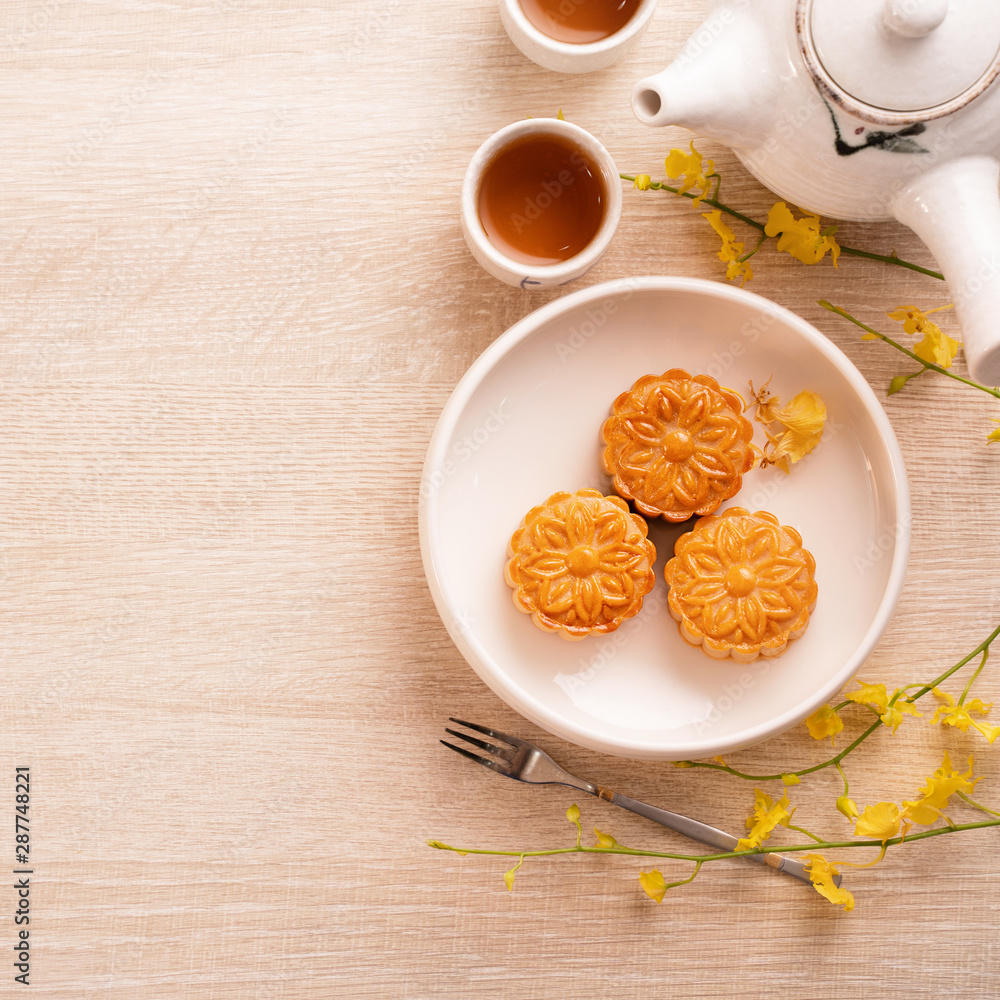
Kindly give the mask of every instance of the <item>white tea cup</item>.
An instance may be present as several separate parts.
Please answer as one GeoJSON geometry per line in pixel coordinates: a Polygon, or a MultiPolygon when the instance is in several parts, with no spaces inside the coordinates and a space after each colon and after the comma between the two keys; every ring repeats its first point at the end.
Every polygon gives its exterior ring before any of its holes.
{"type": "MultiPolygon", "coordinates": [[[[622,204],[621,182],[616,164],[604,146],[586,130],[564,120],[549,118],[533,118],[514,123],[498,131],[483,143],[474,155],[466,171],[461,196],[461,224],[466,242],[475,259],[493,276],[508,284],[526,289],[551,287],[566,284],[583,275],[600,259],[610,243],[619,223],[622,204]],[[498,248],[491,240],[480,216],[479,197],[485,171],[501,153],[518,140],[532,135],[556,137],[578,148],[595,167],[604,193],[603,216],[595,233],[583,249],[564,260],[553,263],[531,263],[516,259],[498,248]]],[[[535,209],[543,212],[554,196],[550,191],[539,190],[535,209]]]]}
{"type": "MultiPolygon", "coordinates": [[[[546,69],[567,74],[591,72],[605,68],[624,56],[633,48],[647,27],[656,7],[657,0],[643,0],[633,15],[620,30],[604,38],[590,43],[573,43],[558,40],[544,33],[529,20],[519,0],[500,0],[500,12],[503,25],[512,42],[526,57],[546,69]]],[[[569,6],[578,6],[592,0],[563,0],[569,6]]]]}

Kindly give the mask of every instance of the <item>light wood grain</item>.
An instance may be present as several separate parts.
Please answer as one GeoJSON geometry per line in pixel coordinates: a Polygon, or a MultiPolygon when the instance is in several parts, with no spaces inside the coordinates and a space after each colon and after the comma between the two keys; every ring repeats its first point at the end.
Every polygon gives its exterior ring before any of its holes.
{"type": "MultiPolygon", "coordinates": [[[[433,607],[419,561],[415,507],[423,453],[440,409],[465,369],[508,325],[562,292],[527,295],[495,282],[474,264],[459,235],[456,201],[465,164],[481,140],[505,123],[560,110],[603,140],[623,170],[659,172],[663,154],[685,134],[641,129],[627,109],[631,82],[666,63],[705,12],[703,0],[663,0],[642,45],[618,67],[585,77],[558,77],[526,62],[504,36],[493,0],[143,3],[38,1],[2,8],[4,231],[0,244],[0,407],[3,778],[25,763],[33,770],[32,996],[50,998],[535,998],[990,997],[1000,971],[997,837],[992,830],[918,844],[852,880],[858,910],[847,916],[801,885],[737,862],[721,864],[656,908],[642,893],[629,860],[570,858],[526,862],[513,895],[503,889],[504,861],[434,853],[424,840],[510,848],[568,843],[568,791],[520,787],[466,764],[436,743],[448,714],[487,721],[537,740],[591,778],[737,831],[751,791],[734,780],[597,755],[545,736],[497,701],[459,657],[433,607]]],[[[895,684],[925,676],[970,650],[1000,618],[1000,454],[984,444],[997,409],[971,391],[927,377],[885,403],[905,454],[914,492],[914,554],[899,610],[864,673],[895,684]]],[[[942,304],[945,292],[935,281],[855,258],[811,269],[765,252],[752,288],[805,315],[850,355],[880,393],[904,364],[815,305],[824,296],[872,322],[898,303],[942,304]]],[[[669,273],[721,279],[716,239],[685,201],[627,191],[621,229],[608,255],[578,286],[630,274],[669,273]]],[[[996,802],[1000,766],[982,741],[911,724],[875,738],[850,769],[858,802],[911,795],[948,745],[957,761],[976,749],[984,799],[996,802]]],[[[599,802],[582,802],[585,820],[634,845],[680,847],[680,839],[599,802]]],[[[762,218],[772,200],[723,147],[706,140],[731,202],[762,218]]],[[[849,829],[829,808],[838,783],[824,775],[794,790],[802,823],[839,837],[849,829]]],[[[918,240],[898,226],[843,225],[842,242],[931,262],[918,240]]],[[[794,731],[733,759],[765,769],[820,759],[821,749],[794,731]]],[[[986,672],[982,695],[1000,698],[996,671],[986,672]]],[[[3,962],[0,991],[20,989],[3,962]]]]}

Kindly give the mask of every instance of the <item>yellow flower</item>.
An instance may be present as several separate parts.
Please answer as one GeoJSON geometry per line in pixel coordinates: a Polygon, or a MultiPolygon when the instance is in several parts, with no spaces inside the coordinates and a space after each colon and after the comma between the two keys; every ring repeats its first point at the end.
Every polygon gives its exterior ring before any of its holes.
{"type": "Polygon", "coordinates": [[[944,333],[935,325],[931,324],[933,328],[927,330],[922,340],[914,346],[913,351],[921,359],[942,368],[949,368],[959,348],[959,342],[944,333]]]}
{"type": "Polygon", "coordinates": [[[805,214],[801,219],[797,220],[784,202],[778,202],[771,208],[765,228],[765,234],[769,237],[780,236],[777,245],[778,251],[786,252],[806,264],[813,265],[821,261],[828,251],[831,256],[835,268],[841,250],[833,237],[833,231],[821,231],[819,216],[814,214],[805,214]]]}
{"type": "MultiPolygon", "coordinates": [[[[950,367],[959,347],[959,342],[943,333],[939,326],[927,318],[930,313],[952,308],[951,305],[923,311],[912,305],[899,307],[887,314],[889,318],[901,323],[906,334],[922,334],[923,338],[913,349],[915,354],[923,360],[943,368],[950,367]]],[[[866,335],[868,340],[872,335],[866,335]]]]}
{"type": "Polygon", "coordinates": [[[820,396],[814,392],[806,390],[798,393],[785,407],[773,407],[771,411],[773,417],[791,431],[802,437],[818,436],[822,434],[827,414],[825,404],[820,396]]]}
{"type": "MultiPolygon", "coordinates": [[[[881,802],[875,805],[867,806],[855,825],[855,835],[867,837],[880,840],[883,844],[889,839],[899,834],[901,822],[901,814],[899,808],[895,803],[887,802],[881,802]]],[[[909,828],[908,823],[903,830],[904,837],[909,828]]]]}
{"type": "Polygon", "coordinates": [[[785,406],[779,406],[776,398],[758,404],[758,419],[764,422],[779,422],[786,430],[779,437],[766,430],[768,444],[764,450],[764,465],[774,464],[787,473],[789,460],[793,465],[814,449],[821,439],[827,414],[825,404],[820,396],[814,392],[806,390],[799,393],[785,406]]]}
{"type": "Polygon", "coordinates": [[[919,712],[913,703],[905,701],[899,701],[888,707],[886,711],[880,715],[881,721],[895,733],[902,722],[904,715],[908,715],[918,717],[922,717],[923,713],[919,712]]]}
{"type": "Polygon", "coordinates": [[[784,773],[780,776],[782,781],[785,786],[791,786],[800,784],[801,780],[795,773],[784,773]]]}
{"type": "Polygon", "coordinates": [[[843,728],[843,724],[837,712],[830,705],[824,705],[806,719],[806,724],[812,737],[817,740],[822,740],[829,735],[831,739],[831,745],[834,745],[834,738],[843,728]]]}
{"type": "Polygon", "coordinates": [[[987,436],[987,443],[1000,443],[1000,420],[993,419],[993,422],[999,425],[987,436]]]}
{"type": "Polygon", "coordinates": [[[753,398],[752,402],[747,405],[747,409],[753,406],[757,407],[755,419],[762,423],[767,424],[775,422],[774,409],[780,405],[780,399],[769,391],[768,387],[773,377],[772,375],[759,390],[754,388],[753,381],[749,382],[750,392],[753,398]]]}
{"type": "Polygon", "coordinates": [[[930,720],[931,724],[941,723],[955,727],[966,733],[970,726],[985,736],[990,744],[994,743],[1000,734],[1000,726],[993,726],[973,720],[971,712],[987,715],[992,707],[992,703],[984,704],[979,698],[975,698],[963,705],[958,705],[952,695],[934,688],[933,694],[945,704],[938,707],[930,720]]]}
{"type": "Polygon", "coordinates": [[[886,314],[891,319],[903,324],[904,331],[908,334],[924,333],[928,327],[937,325],[927,319],[928,314],[952,308],[951,305],[944,306],[929,310],[923,311],[912,305],[910,306],[901,306],[886,314]]]}
{"type": "Polygon", "coordinates": [[[645,191],[645,190],[649,190],[651,185],[651,177],[647,174],[640,174],[635,177],[633,188],[645,191]]]}
{"type": "Polygon", "coordinates": [[[521,855],[517,864],[505,873],[503,877],[504,882],[509,893],[513,891],[515,878],[517,871],[522,865],[525,857],[521,855]]]}
{"type": "Polygon", "coordinates": [[[922,715],[911,702],[903,700],[890,705],[889,698],[884,684],[871,684],[858,680],[859,689],[846,695],[847,700],[860,704],[867,705],[876,711],[883,723],[895,733],[902,722],[905,715],[921,717],[922,715]]]}
{"type": "Polygon", "coordinates": [[[753,814],[746,820],[746,825],[750,832],[747,837],[739,839],[736,851],[750,850],[760,847],[763,841],[768,839],[776,825],[787,825],[794,810],[788,810],[789,803],[787,792],[783,793],[782,798],[775,803],[769,795],[755,788],[755,808],[753,814]]]}
{"type": "Polygon", "coordinates": [[[604,848],[612,848],[617,846],[617,840],[612,836],[604,833],[595,827],[594,832],[598,839],[598,843],[596,846],[604,848]]]}
{"type": "Polygon", "coordinates": [[[872,707],[880,715],[886,712],[888,705],[888,695],[884,684],[870,684],[855,678],[860,686],[859,689],[846,695],[847,700],[872,707]]]}
{"type": "Polygon", "coordinates": [[[936,821],[948,803],[951,796],[957,792],[970,793],[980,778],[972,779],[973,759],[971,755],[968,760],[968,770],[963,774],[958,773],[952,766],[949,755],[945,752],[942,765],[926,781],[926,785],[918,792],[920,799],[913,801],[903,801],[903,816],[921,825],[928,825],[936,821]]]}
{"type": "Polygon", "coordinates": [[[664,877],[660,871],[654,869],[649,872],[640,872],[640,883],[645,892],[657,903],[662,903],[667,888],[664,877]]]}
{"type": "Polygon", "coordinates": [[[752,280],[753,273],[749,264],[739,259],[745,248],[745,243],[736,240],[735,235],[732,231],[722,220],[722,214],[719,209],[702,215],[722,239],[722,247],[718,253],[718,258],[727,264],[726,280],[733,280],[738,277],[742,279],[741,286],[748,280],[752,280]]]}
{"type": "Polygon", "coordinates": [[[726,278],[730,282],[737,278],[741,278],[741,287],[748,281],[753,280],[753,271],[748,262],[733,259],[727,263],[726,278]]]}
{"type": "Polygon", "coordinates": [[[835,866],[825,860],[822,856],[814,854],[808,854],[805,859],[811,882],[818,893],[835,905],[842,906],[847,913],[854,909],[854,898],[850,892],[835,885],[834,880],[839,873],[835,866]]]}
{"type": "Polygon", "coordinates": [[[582,826],[580,820],[580,812],[578,806],[574,803],[566,811],[566,820],[577,827],[577,835],[576,846],[579,848],[582,834],[582,826]]]}
{"type": "Polygon", "coordinates": [[[713,161],[709,160],[703,165],[702,156],[696,150],[692,141],[690,145],[690,155],[679,149],[672,149],[665,160],[665,170],[668,177],[674,179],[684,176],[684,180],[679,189],[679,194],[684,194],[696,188],[701,189],[693,201],[695,209],[700,206],[701,201],[708,192],[709,184],[708,177],[715,175],[715,166],[713,161]]]}
{"type": "Polygon", "coordinates": [[[845,794],[839,797],[836,801],[836,809],[849,820],[853,818],[857,818],[859,814],[856,803],[845,794]]]}

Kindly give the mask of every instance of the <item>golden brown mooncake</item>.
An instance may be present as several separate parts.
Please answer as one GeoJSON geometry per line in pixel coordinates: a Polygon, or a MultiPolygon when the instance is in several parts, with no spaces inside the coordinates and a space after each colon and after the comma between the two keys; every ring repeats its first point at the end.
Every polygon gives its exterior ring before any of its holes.
{"type": "Polygon", "coordinates": [[[692,375],[681,369],[672,369],[660,376],[646,375],[616,399],[602,429],[604,470],[612,477],[615,492],[632,501],[638,511],[649,517],[658,515],[671,522],[681,522],[695,515],[709,515],[741,489],[743,476],[754,464],[752,423],[743,416],[744,400],[736,391],[719,386],[715,379],[705,375],[692,375]]]}
{"type": "Polygon", "coordinates": [[[730,657],[741,662],[754,661],[759,655],[776,656],[805,631],[819,592],[814,578],[815,561],[795,529],[781,525],[775,516],[765,511],[753,513],[735,506],[717,515],[701,518],[692,530],[679,538],[664,573],[669,590],[668,603],[671,614],[679,623],[680,634],[689,642],[700,646],[709,656],[720,659],[730,657]]]}
{"type": "Polygon", "coordinates": [[[644,596],[654,587],[655,546],[648,540],[645,520],[631,512],[625,502],[616,496],[603,497],[596,489],[582,489],[574,493],[556,492],[544,504],[530,509],[510,539],[504,577],[512,589],[514,605],[543,630],[558,632],[563,638],[571,640],[614,632],[624,621],[639,612],[644,596]]]}

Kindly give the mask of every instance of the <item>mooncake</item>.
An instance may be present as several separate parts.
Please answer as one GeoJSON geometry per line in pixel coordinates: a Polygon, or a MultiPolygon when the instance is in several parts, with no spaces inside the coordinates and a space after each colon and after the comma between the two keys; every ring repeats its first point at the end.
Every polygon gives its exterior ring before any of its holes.
{"type": "Polygon", "coordinates": [[[518,610],[529,615],[536,626],[570,640],[611,633],[640,610],[644,597],[654,586],[655,547],[647,537],[648,528],[643,518],[631,512],[622,498],[601,495],[596,489],[581,489],[574,493],[556,492],[543,504],[530,509],[510,539],[504,576],[518,610]]]}
{"type": "Polygon", "coordinates": [[[664,573],[669,590],[668,605],[683,637],[715,659],[730,657],[742,663],[781,654],[790,642],[803,634],[816,603],[815,561],[795,529],[781,525],[774,515],[764,511],[753,513],[735,506],[717,515],[700,518],[692,530],[679,538],[664,573]]]}
{"type": "Polygon", "coordinates": [[[754,465],[753,424],[743,416],[744,401],[739,394],[706,375],[692,375],[681,369],[671,369],[661,376],[646,375],[616,399],[602,430],[604,471],[612,477],[615,492],[632,502],[637,510],[648,517],[659,516],[670,522],[681,522],[695,515],[709,515],[741,489],[743,475],[754,465]]]}

